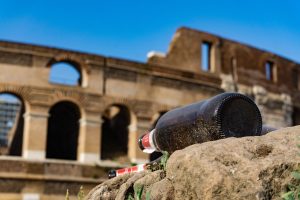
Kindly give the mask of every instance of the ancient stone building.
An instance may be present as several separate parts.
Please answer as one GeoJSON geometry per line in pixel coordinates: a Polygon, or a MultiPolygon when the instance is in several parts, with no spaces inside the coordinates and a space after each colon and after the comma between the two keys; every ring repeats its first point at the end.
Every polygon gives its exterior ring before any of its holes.
{"type": "Polygon", "coordinates": [[[300,123],[300,104],[297,100],[300,96],[300,64],[265,51],[216,36],[187,28],[181,28],[176,31],[166,54],[149,52],[147,63],[143,63],[121,59],[61,49],[3,41],[0,42],[0,93],[11,94],[19,98],[22,106],[14,132],[10,134],[6,156],[1,156],[0,175],[0,199],[33,199],[56,199],[63,196],[68,188],[77,192],[80,185],[88,189],[105,178],[107,169],[120,164],[145,162],[149,160],[149,156],[142,153],[137,146],[137,138],[154,125],[158,117],[163,113],[176,107],[205,99],[224,91],[237,91],[248,95],[257,103],[262,113],[264,122],[270,125],[278,127],[288,126],[300,123]],[[49,78],[54,66],[61,63],[67,63],[78,72],[79,76],[75,85],[52,83],[49,78]]]}

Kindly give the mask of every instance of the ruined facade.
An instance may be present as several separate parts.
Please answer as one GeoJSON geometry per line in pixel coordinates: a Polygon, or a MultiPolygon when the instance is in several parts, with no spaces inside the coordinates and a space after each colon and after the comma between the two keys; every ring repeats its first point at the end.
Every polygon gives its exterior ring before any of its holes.
{"type": "Polygon", "coordinates": [[[277,127],[289,126],[300,123],[300,105],[297,101],[300,91],[299,64],[268,52],[235,42],[213,35],[186,28],[180,28],[176,32],[167,53],[149,53],[147,63],[143,63],[60,49],[24,44],[0,41],[0,93],[8,93],[17,96],[22,103],[22,112],[19,116],[18,125],[14,129],[8,149],[8,156],[1,156],[1,163],[8,163],[0,168],[0,185],[7,185],[0,190],[0,195],[11,195],[10,199],[17,199],[21,196],[32,195],[39,199],[55,199],[65,191],[65,186],[80,183],[91,186],[102,180],[106,167],[117,163],[144,162],[149,161],[149,156],[142,153],[137,146],[138,137],[153,126],[160,114],[176,107],[205,99],[225,91],[236,91],[248,95],[258,104],[263,116],[264,123],[277,127]],[[54,65],[61,62],[68,63],[79,72],[80,76],[77,85],[66,85],[53,83],[48,79],[54,65]],[[102,168],[93,171],[91,165],[97,162],[102,168]],[[26,170],[19,169],[14,163],[22,163],[26,170]],[[20,185],[18,190],[13,189],[15,184],[20,185]],[[95,173],[83,172],[87,168],[95,173]],[[24,180],[29,184],[24,184],[24,180]]]}
{"type": "MultiPolygon", "coordinates": [[[[190,79],[203,80],[206,75],[215,78],[218,82],[218,87],[224,91],[236,91],[250,96],[258,105],[262,113],[264,123],[277,127],[281,127],[299,124],[299,101],[300,77],[299,69],[300,64],[284,58],[269,52],[236,42],[225,39],[218,36],[187,28],[179,28],[175,34],[166,54],[162,54],[150,53],[148,61],[149,64],[157,64],[174,68],[185,71],[185,73],[190,75],[190,79]],[[203,69],[203,59],[207,59],[209,66],[203,69]],[[206,54],[201,52],[203,49],[208,51],[206,54]],[[208,58],[200,58],[204,55],[208,55],[208,58]],[[204,43],[208,48],[202,48],[204,43]]],[[[210,83],[210,79],[205,82],[210,83]]]]}

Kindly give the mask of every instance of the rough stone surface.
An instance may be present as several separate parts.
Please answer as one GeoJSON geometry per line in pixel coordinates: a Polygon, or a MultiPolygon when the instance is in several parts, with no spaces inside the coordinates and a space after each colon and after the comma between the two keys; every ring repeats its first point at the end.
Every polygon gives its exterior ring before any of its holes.
{"type": "Polygon", "coordinates": [[[112,200],[116,198],[119,188],[130,179],[133,175],[134,174],[125,174],[125,175],[117,177],[113,179],[111,179],[99,185],[89,192],[88,199],[110,199],[112,200]]]}
{"type": "Polygon", "coordinates": [[[135,174],[131,177],[123,184],[121,186],[118,191],[117,195],[115,199],[118,200],[123,200],[127,199],[130,194],[134,194],[134,191],[133,186],[135,182],[144,177],[147,172],[140,172],[142,173],[137,173],[135,174]]]}
{"type": "MultiPolygon", "coordinates": [[[[161,170],[159,170],[152,173],[149,173],[142,178],[138,180],[134,183],[134,188],[139,188],[137,187],[143,186],[143,191],[141,196],[143,200],[144,199],[145,199],[148,191],[149,194],[151,194],[151,191],[158,190],[152,185],[160,181],[164,178],[165,178],[165,172],[161,170]]],[[[164,189],[165,187],[165,183],[164,186],[161,188],[164,189]]],[[[158,198],[161,199],[163,198],[158,198]]]]}
{"type": "Polygon", "coordinates": [[[166,175],[163,171],[147,172],[122,176],[106,181],[90,192],[87,197],[88,200],[105,199],[126,199],[128,192],[134,193],[134,188],[138,185],[143,186],[142,200],[148,196],[152,199],[239,199],[259,200],[276,199],[281,199],[280,196],[286,189],[287,184],[292,181],[291,172],[300,166],[300,156],[297,155],[300,150],[296,147],[300,142],[300,126],[275,131],[263,136],[255,137],[233,138],[229,138],[216,141],[193,145],[181,150],[174,152],[169,159],[167,164],[166,175]]]}

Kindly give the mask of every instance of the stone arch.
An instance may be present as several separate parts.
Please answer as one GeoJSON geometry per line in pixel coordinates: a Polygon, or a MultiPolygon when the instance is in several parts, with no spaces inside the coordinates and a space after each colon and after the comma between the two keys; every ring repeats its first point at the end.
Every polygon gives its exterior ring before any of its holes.
{"type": "MultiPolygon", "coordinates": [[[[161,116],[167,112],[168,111],[160,111],[156,113],[155,113],[152,118],[151,121],[151,125],[150,130],[153,130],[155,127],[158,121],[161,117],[161,116]]],[[[161,155],[162,157],[162,153],[160,152],[154,152],[149,155],[149,160],[152,161],[160,157],[161,155]]]]}
{"type": "MultiPolygon", "coordinates": [[[[75,105],[79,110],[81,118],[85,118],[86,117],[86,113],[85,106],[82,101],[82,99],[75,98],[77,97],[75,96],[68,96],[64,95],[61,93],[57,93],[54,98],[51,102],[51,105],[54,105],[61,102],[69,102],[75,105]]],[[[48,114],[50,111],[51,107],[49,107],[48,114]]]]}
{"type": "Polygon", "coordinates": [[[263,66],[263,64],[267,61],[277,62],[276,61],[276,59],[274,54],[268,52],[264,52],[259,56],[258,60],[258,64],[261,66],[263,66]]]}
{"type": "Polygon", "coordinates": [[[1,124],[0,132],[1,136],[4,136],[0,146],[5,148],[0,148],[1,154],[4,154],[14,156],[21,156],[22,154],[23,139],[24,129],[24,115],[28,108],[28,103],[18,94],[12,91],[3,90],[0,91],[0,95],[6,94],[11,95],[11,97],[17,100],[13,102],[9,99],[5,100],[0,100],[1,114],[0,120],[1,124]]]}
{"type": "Polygon", "coordinates": [[[30,89],[23,87],[18,87],[10,85],[0,85],[0,93],[8,93],[16,96],[20,99],[21,99],[24,104],[24,109],[25,107],[26,112],[29,112],[31,107],[30,106],[30,98],[31,100],[30,93],[30,89]]]}
{"type": "Polygon", "coordinates": [[[50,108],[49,113],[47,135],[46,154],[46,158],[60,159],[73,160],[77,160],[77,154],[79,133],[81,113],[78,105],[70,101],[60,101],[55,104],[50,108]]]}
{"type": "Polygon", "coordinates": [[[102,122],[103,120],[102,126],[101,151],[100,156],[101,154],[101,159],[108,159],[117,160],[121,162],[128,162],[128,156],[130,140],[130,136],[132,132],[136,131],[136,118],[135,116],[126,105],[114,103],[106,108],[102,115],[102,122]]]}
{"type": "Polygon", "coordinates": [[[53,58],[48,62],[47,67],[50,68],[54,65],[58,63],[67,63],[72,66],[73,66],[76,71],[80,74],[79,82],[78,86],[87,87],[88,83],[88,74],[90,73],[90,69],[88,65],[83,61],[76,56],[69,54],[63,54],[58,56],[57,56],[54,58],[53,58]]]}
{"type": "Polygon", "coordinates": [[[292,124],[293,126],[300,125],[300,107],[295,106],[293,107],[292,118],[292,124]]]}
{"type": "Polygon", "coordinates": [[[54,84],[64,85],[69,86],[81,86],[82,84],[82,78],[81,71],[73,64],[67,61],[62,61],[64,62],[58,62],[53,64],[51,67],[49,78],[49,83],[54,84]],[[64,75],[67,74],[67,76],[64,75]]]}

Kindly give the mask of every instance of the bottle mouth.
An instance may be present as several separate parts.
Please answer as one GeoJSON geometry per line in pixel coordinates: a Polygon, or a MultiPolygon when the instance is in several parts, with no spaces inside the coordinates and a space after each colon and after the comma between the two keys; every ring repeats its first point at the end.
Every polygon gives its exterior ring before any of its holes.
{"type": "Polygon", "coordinates": [[[108,178],[110,179],[116,177],[117,175],[115,170],[110,170],[108,173],[108,178]]]}
{"type": "Polygon", "coordinates": [[[147,134],[143,134],[143,135],[139,137],[138,141],[138,145],[141,151],[142,149],[142,152],[145,148],[142,143],[143,137],[147,134]]]}
{"type": "Polygon", "coordinates": [[[222,137],[235,137],[252,136],[256,136],[261,134],[262,126],[262,118],[259,110],[255,103],[251,99],[246,96],[237,93],[229,96],[223,100],[217,111],[217,121],[219,132],[222,137]]]}
{"type": "Polygon", "coordinates": [[[145,153],[153,153],[156,149],[155,144],[154,146],[153,136],[155,129],[151,130],[153,131],[148,132],[140,137],[138,140],[138,144],[140,149],[145,153]]]}

